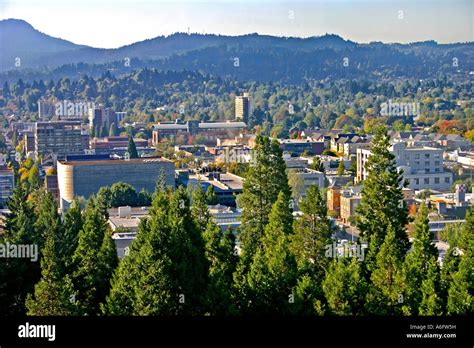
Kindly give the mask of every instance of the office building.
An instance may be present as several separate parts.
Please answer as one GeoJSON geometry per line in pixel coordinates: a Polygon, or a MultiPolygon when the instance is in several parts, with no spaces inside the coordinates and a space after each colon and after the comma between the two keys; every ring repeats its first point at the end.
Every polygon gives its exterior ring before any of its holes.
{"type": "Polygon", "coordinates": [[[35,149],[36,155],[40,155],[44,156],[54,154],[60,159],[69,154],[80,154],[84,153],[83,132],[81,121],[58,121],[56,122],[36,122],[34,134],[35,138],[35,149]]]}
{"type": "Polygon", "coordinates": [[[166,185],[174,187],[175,183],[174,178],[174,162],[161,158],[141,158],[125,160],[111,159],[104,159],[100,157],[83,155],[85,156],[70,157],[57,163],[58,181],[60,193],[60,205],[62,209],[66,209],[75,196],[81,196],[87,199],[91,195],[97,193],[100,188],[106,186],[111,186],[115,183],[120,182],[128,183],[138,191],[144,189],[149,192],[153,192],[159,177],[163,173],[166,185]]]}

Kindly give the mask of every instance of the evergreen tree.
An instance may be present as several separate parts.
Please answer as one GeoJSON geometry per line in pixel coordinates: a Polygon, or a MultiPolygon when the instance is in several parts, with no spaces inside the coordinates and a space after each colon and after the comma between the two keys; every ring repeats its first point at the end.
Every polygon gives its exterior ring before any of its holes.
{"type": "Polygon", "coordinates": [[[367,304],[369,312],[376,314],[386,315],[401,314],[406,310],[404,304],[404,298],[405,284],[403,268],[403,255],[401,251],[401,241],[396,239],[395,231],[390,224],[384,241],[376,257],[376,267],[371,275],[372,284],[370,284],[369,291],[367,295],[367,304]]]}
{"type": "Polygon", "coordinates": [[[128,139],[128,144],[127,151],[131,159],[132,158],[139,158],[138,152],[137,151],[136,146],[132,137],[133,136],[129,136],[128,139]]]}
{"type": "MultiPolygon", "coordinates": [[[[26,296],[34,290],[34,286],[39,280],[41,276],[41,272],[39,260],[32,260],[25,258],[12,258],[0,258],[0,316],[4,316],[24,314],[24,304],[26,296]]],[[[29,245],[37,248],[38,254],[43,249],[43,239],[40,231],[35,229],[36,216],[33,208],[28,198],[29,194],[25,184],[18,184],[13,191],[12,198],[7,202],[7,206],[10,211],[6,216],[4,231],[0,235],[0,243],[6,245],[29,245]]]]}
{"type": "MultiPolygon", "coordinates": [[[[431,277],[430,281],[439,280],[439,269],[437,265],[438,253],[437,249],[433,243],[433,235],[429,227],[428,211],[425,205],[421,204],[414,226],[414,237],[412,249],[406,256],[404,266],[407,287],[406,292],[406,304],[411,307],[411,313],[417,314],[424,294],[420,291],[423,281],[429,276],[431,277]],[[429,274],[429,270],[436,273],[438,274],[429,274]]],[[[441,284],[431,284],[438,289],[441,284]]]]}
{"type": "Polygon", "coordinates": [[[157,191],[154,195],[149,217],[140,221],[136,239],[134,239],[129,247],[129,253],[121,261],[111,281],[111,289],[102,308],[102,313],[110,315],[139,315],[145,313],[149,315],[170,315],[175,314],[178,303],[177,295],[173,291],[173,284],[166,270],[171,267],[170,262],[163,249],[169,245],[169,232],[166,208],[170,198],[169,193],[162,191],[157,191]]]}
{"type": "Polygon", "coordinates": [[[105,298],[110,286],[109,282],[112,275],[111,270],[115,268],[117,261],[116,251],[112,252],[115,248],[104,217],[96,204],[95,197],[92,196],[89,200],[85,210],[83,227],[79,234],[78,245],[73,256],[73,264],[74,270],[72,279],[74,286],[78,293],[77,297],[80,313],[92,315],[99,313],[99,305],[105,298]]]}
{"type": "Polygon", "coordinates": [[[293,289],[294,303],[293,308],[291,312],[297,315],[306,315],[310,316],[315,315],[323,315],[326,310],[325,306],[321,298],[321,283],[316,281],[314,278],[306,274],[302,274],[297,280],[297,284],[293,289]]]}
{"type": "Polygon", "coordinates": [[[207,199],[208,199],[207,194],[203,191],[202,187],[199,183],[192,191],[192,215],[194,219],[197,223],[199,231],[203,233],[206,229],[210,220],[210,215],[209,210],[207,204],[208,204],[207,199]]]}
{"type": "Polygon", "coordinates": [[[54,224],[45,231],[46,238],[43,253],[43,257],[41,261],[42,277],[39,283],[35,285],[34,296],[28,295],[26,301],[27,315],[45,316],[60,315],[75,315],[76,311],[75,296],[71,280],[68,275],[63,274],[62,260],[59,254],[58,239],[60,225],[54,224]]]}
{"type": "Polygon", "coordinates": [[[172,262],[172,267],[171,274],[176,275],[176,280],[179,288],[182,292],[178,296],[185,296],[185,304],[179,308],[183,313],[194,314],[202,312],[205,299],[201,289],[206,289],[207,283],[208,265],[205,255],[205,248],[202,234],[193,218],[189,204],[189,198],[186,191],[183,187],[179,187],[175,192],[169,205],[168,222],[170,229],[170,239],[171,243],[167,254],[172,262]]]}
{"type": "Polygon", "coordinates": [[[299,311],[307,311],[306,309],[319,311],[324,298],[321,285],[325,273],[329,267],[329,260],[325,253],[327,245],[331,245],[332,241],[331,237],[333,232],[332,224],[327,215],[326,201],[317,185],[311,185],[307,190],[306,199],[299,204],[302,215],[295,222],[294,227],[295,233],[291,238],[291,243],[290,247],[297,261],[299,278],[297,293],[302,294],[306,294],[306,298],[298,298],[297,305],[300,305],[299,311]],[[301,287],[305,287],[304,292],[301,287]]]}
{"type": "Polygon", "coordinates": [[[344,175],[345,169],[344,162],[342,158],[341,158],[339,162],[337,171],[337,175],[340,176],[344,175]]]}
{"type": "Polygon", "coordinates": [[[233,313],[232,307],[233,307],[231,292],[233,285],[233,274],[236,268],[238,257],[235,252],[235,237],[229,228],[224,234],[214,221],[210,220],[204,233],[205,249],[206,257],[209,263],[209,285],[207,294],[208,312],[214,315],[224,315],[233,313]]]}
{"type": "Polygon", "coordinates": [[[271,142],[268,137],[257,136],[254,151],[255,155],[254,162],[249,168],[244,185],[242,194],[237,197],[239,206],[243,209],[242,216],[242,227],[239,239],[242,249],[242,254],[243,262],[248,265],[259,246],[261,237],[263,236],[265,227],[269,221],[269,214],[273,204],[277,200],[280,190],[284,195],[288,203],[291,198],[291,192],[288,182],[285,163],[282,156],[282,152],[277,141],[271,142]]]}
{"type": "Polygon", "coordinates": [[[78,243],[78,238],[79,234],[82,229],[83,225],[81,207],[80,202],[78,198],[74,198],[67,211],[64,215],[64,232],[62,237],[60,253],[60,257],[62,257],[64,265],[65,265],[66,273],[72,272],[72,256],[77,247],[78,243]]]}
{"type": "Polygon", "coordinates": [[[361,272],[360,261],[355,257],[351,259],[341,257],[332,262],[324,280],[322,286],[328,305],[330,312],[337,315],[352,315],[363,314],[365,295],[366,295],[367,285],[361,272]]]}
{"type": "Polygon", "coordinates": [[[440,274],[439,267],[435,258],[431,258],[427,260],[427,264],[425,268],[427,268],[427,272],[422,281],[419,291],[421,290],[421,300],[418,309],[418,314],[427,316],[442,315],[443,313],[443,304],[442,293],[440,285],[440,274]]]}
{"type": "Polygon", "coordinates": [[[307,190],[306,199],[300,203],[300,209],[303,215],[297,219],[295,223],[295,233],[293,237],[291,246],[296,258],[300,272],[309,272],[312,276],[321,280],[325,272],[328,268],[329,260],[325,255],[326,247],[332,243],[332,238],[333,230],[331,221],[327,216],[327,209],[325,197],[316,185],[311,185],[307,190]]]}
{"type": "Polygon", "coordinates": [[[122,260],[112,280],[112,288],[106,302],[102,307],[102,311],[107,314],[118,315],[186,315],[199,314],[203,312],[205,305],[205,300],[203,290],[207,288],[207,276],[208,266],[204,250],[204,242],[190,211],[188,198],[185,190],[181,186],[174,194],[168,190],[159,190],[155,192],[149,218],[141,221],[136,239],[131,243],[129,255],[122,260]]]}
{"type": "Polygon", "coordinates": [[[206,200],[208,205],[214,205],[218,204],[218,198],[214,191],[214,187],[213,185],[209,185],[206,192],[205,197],[206,195],[206,200]]]}
{"type": "Polygon", "coordinates": [[[361,204],[356,208],[357,214],[355,218],[357,228],[359,229],[362,240],[367,241],[369,248],[364,262],[366,269],[369,273],[375,266],[375,258],[381,245],[384,241],[389,225],[395,233],[395,238],[399,241],[400,253],[404,255],[408,249],[409,243],[405,227],[409,221],[407,211],[401,202],[403,201],[402,185],[403,175],[397,171],[394,155],[389,150],[389,138],[385,128],[378,128],[372,143],[372,152],[367,161],[366,168],[368,171],[368,177],[363,183],[361,204]]]}
{"type": "Polygon", "coordinates": [[[276,201],[272,208],[269,218],[269,222],[261,239],[261,247],[258,248],[254,257],[247,277],[248,287],[250,294],[250,302],[243,308],[244,312],[263,314],[278,314],[291,313],[294,301],[292,291],[293,288],[296,284],[297,269],[295,259],[289,248],[289,239],[292,234],[292,225],[293,221],[292,212],[285,194],[281,191],[276,201]]]}
{"type": "Polygon", "coordinates": [[[470,314],[474,313],[474,240],[474,214],[471,206],[471,210],[466,216],[466,222],[463,226],[458,248],[455,254],[459,258],[457,270],[452,273],[448,291],[447,308],[448,314],[470,314]]]}

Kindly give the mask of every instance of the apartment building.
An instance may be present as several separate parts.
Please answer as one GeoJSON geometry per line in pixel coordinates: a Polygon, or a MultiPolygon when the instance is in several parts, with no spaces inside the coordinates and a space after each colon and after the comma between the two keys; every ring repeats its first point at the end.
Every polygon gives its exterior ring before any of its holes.
{"type": "Polygon", "coordinates": [[[248,122],[249,118],[251,114],[252,110],[251,98],[248,93],[245,93],[241,96],[236,96],[235,99],[235,119],[241,121],[248,122]]]}
{"type": "MultiPolygon", "coordinates": [[[[429,189],[442,191],[449,190],[453,181],[453,174],[444,170],[443,165],[443,149],[428,147],[408,147],[403,141],[392,145],[389,150],[395,155],[396,166],[399,170],[403,170],[403,178],[408,181],[408,187],[414,190],[429,189]]],[[[361,148],[357,150],[357,169],[356,182],[360,182],[368,177],[368,172],[366,168],[367,161],[371,154],[371,150],[367,148],[361,148]]]]}

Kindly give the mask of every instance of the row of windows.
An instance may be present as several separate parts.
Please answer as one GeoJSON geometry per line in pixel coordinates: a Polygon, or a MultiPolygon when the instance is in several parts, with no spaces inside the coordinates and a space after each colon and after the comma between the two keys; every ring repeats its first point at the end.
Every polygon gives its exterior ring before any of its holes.
{"type": "MultiPolygon", "coordinates": [[[[423,180],[423,184],[427,185],[430,184],[430,178],[424,178],[423,180]]],[[[412,179],[412,181],[415,185],[419,185],[420,183],[420,179],[416,178],[414,179],[412,179]]],[[[449,177],[445,177],[444,179],[444,183],[448,184],[451,183],[451,178],[449,177]]],[[[435,177],[437,178],[434,178],[434,184],[440,184],[440,182],[441,182],[439,177],[435,177]]]]}

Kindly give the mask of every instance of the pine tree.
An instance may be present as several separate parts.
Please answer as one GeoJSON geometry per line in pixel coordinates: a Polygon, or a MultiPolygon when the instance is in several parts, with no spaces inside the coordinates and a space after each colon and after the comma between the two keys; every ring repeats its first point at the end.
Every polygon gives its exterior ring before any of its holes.
{"type": "Polygon", "coordinates": [[[180,186],[174,194],[167,190],[159,190],[154,193],[152,206],[148,219],[141,221],[136,239],[131,243],[129,255],[122,260],[112,280],[112,287],[106,302],[102,307],[103,313],[115,315],[188,315],[204,313],[205,301],[203,290],[207,288],[207,278],[208,266],[204,250],[204,242],[191,213],[189,206],[189,199],[184,189],[180,186]]]}
{"type": "Polygon", "coordinates": [[[78,243],[78,238],[79,234],[82,229],[83,225],[81,207],[79,200],[75,198],[69,207],[67,211],[64,216],[64,231],[60,245],[62,246],[61,250],[60,255],[62,255],[64,266],[65,264],[66,274],[72,272],[72,256],[77,247],[78,243]]]}
{"type": "Polygon", "coordinates": [[[110,286],[109,282],[112,275],[111,271],[115,266],[117,262],[116,250],[113,258],[111,250],[116,247],[112,244],[111,237],[104,217],[96,205],[95,198],[92,196],[89,200],[86,207],[84,218],[83,227],[79,234],[78,245],[73,256],[73,264],[74,270],[72,279],[74,286],[78,293],[77,297],[80,313],[92,315],[99,312],[99,305],[105,298],[110,286]]]}
{"type": "MultiPolygon", "coordinates": [[[[407,287],[406,292],[406,304],[411,307],[411,312],[417,315],[422,299],[423,295],[420,291],[423,282],[428,276],[429,270],[438,274],[431,274],[431,281],[439,280],[439,269],[437,265],[438,252],[433,243],[433,233],[430,231],[427,207],[421,203],[414,226],[414,237],[412,250],[406,255],[404,266],[407,287]],[[435,265],[435,269],[431,268],[435,265]]],[[[440,285],[437,283],[432,285],[438,289],[440,285]]]]}
{"type": "Polygon", "coordinates": [[[332,262],[324,280],[322,286],[328,305],[330,312],[337,315],[352,315],[363,314],[364,304],[367,287],[365,280],[361,272],[360,261],[355,257],[351,259],[343,258],[336,259],[332,262]]]}
{"type": "Polygon", "coordinates": [[[265,231],[261,241],[261,247],[257,249],[255,256],[250,267],[247,279],[248,285],[251,296],[251,301],[243,310],[252,313],[265,314],[278,314],[291,313],[291,307],[294,302],[293,297],[292,290],[296,283],[297,268],[295,259],[289,248],[289,239],[292,234],[292,212],[285,194],[281,191],[276,201],[272,208],[269,218],[269,224],[265,227],[265,231]]]}
{"type": "Polygon", "coordinates": [[[470,249],[463,254],[459,263],[459,267],[457,272],[453,274],[452,280],[448,291],[447,310],[448,314],[470,314],[474,313],[474,271],[473,273],[474,265],[474,252],[472,244],[470,249]]]}
{"type": "Polygon", "coordinates": [[[211,220],[208,224],[206,231],[204,232],[205,250],[206,257],[209,263],[209,285],[207,293],[208,312],[213,315],[224,315],[233,313],[232,309],[233,305],[231,294],[233,283],[233,272],[235,271],[238,257],[235,253],[235,237],[229,228],[224,234],[215,222],[211,220]]]}
{"type": "Polygon", "coordinates": [[[175,192],[169,204],[168,222],[170,229],[170,237],[171,241],[170,248],[166,252],[173,264],[172,274],[176,274],[176,280],[179,287],[182,291],[178,296],[185,296],[185,304],[179,308],[183,313],[194,314],[202,312],[205,298],[203,298],[202,289],[205,289],[207,285],[208,263],[205,257],[205,248],[202,234],[193,218],[189,204],[189,198],[184,187],[179,187],[175,192]]]}
{"type": "Polygon", "coordinates": [[[242,228],[239,237],[242,250],[242,260],[247,266],[260,245],[260,240],[264,233],[264,230],[269,221],[269,214],[273,204],[277,200],[280,190],[284,195],[288,203],[291,198],[291,192],[288,182],[285,163],[282,156],[282,152],[277,141],[271,142],[268,137],[257,136],[254,150],[255,156],[254,162],[249,168],[247,178],[244,183],[243,192],[237,199],[239,206],[243,209],[242,216],[242,228]]]}
{"type": "Polygon", "coordinates": [[[199,231],[203,233],[206,229],[208,225],[210,219],[210,215],[208,207],[207,196],[203,190],[201,185],[197,185],[192,191],[192,215],[194,219],[197,223],[199,231]]]}
{"type": "Polygon", "coordinates": [[[474,233],[474,214],[471,206],[471,210],[466,216],[466,222],[463,226],[459,242],[459,246],[455,255],[459,258],[457,270],[452,273],[449,284],[447,304],[447,314],[470,314],[474,313],[474,241],[473,235],[474,233]]]}
{"type": "Polygon", "coordinates": [[[175,293],[173,279],[169,279],[169,270],[172,264],[166,253],[169,243],[169,232],[167,212],[167,207],[171,193],[161,190],[155,192],[149,217],[141,221],[139,225],[136,239],[134,239],[129,247],[129,253],[121,261],[111,281],[111,289],[102,308],[103,313],[109,315],[138,315],[142,314],[155,315],[171,315],[177,313],[178,301],[177,294],[175,293]]]}
{"type": "Polygon", "coordinates": [[[128,144],[127,151],[131,159],[132,158],[139,158],[138,152],[137,151],[136,146],[132,137],[133,136],[129,136],[128,140],[128,144]]]}
{"type": "Polygon", "coordinates": [[[213,185],[209,185],[206,191],[206,195],[205,193],[207,204],[211,205],[215,205],[218,204],[218,198],[216,194],[215,195],[214,187],[213,185]]]}
{"type": "MultiPolygon", "coordinates": [[[[298,289],[300,294],[306,294],[307,298],[298,298],[297,304],[313,310],[319,310],[324,298],[321,285],[325,273],[329,267],[329,259],[325,256],[326,246],[332,243],[331,237],[333,232],[331,221],[327,218],[327,211],[326,202],[324,197],[319,189],[316,185],[311,185],[307,190],[306,199],[299,204],[302,215],[295,221],[294,228],[295,232],[291,239],[291,243],[290,247],[297,261],[299,278],[299,286],[304,286],[306,290],[298,289]]],[[[306,311],[303,307],[298,310],[306,311]]]]}
{"type": "Polygon", "coordinates": [[[76,311],[75,296],[71,280],[68,275],[63,274],[63,268],[57,245],[60,226],[55,225],[50,227],[45,231],[46,237],[45,245],[43,251],[43,257],[41,261],[42,277],[39,283],[35,285],[34,296],[28,295],[25,303],[28,315],[44,316],[61,315],[75,315],[76,311]]]}
{"type": "Polygon", "coordinates": [[[344,163],[342,157],[339,162],[337,171],[337,175],[340,176],[344,175],[345,169],[344,163]]]}
{"type": "Polygon", "coordinates": [[[311,185],[307,190],[306,199],[300,203],[300,209],[303,215],[297,219],[295,223],[295,233],[292,239],[292,249],[298,262],[298,267],[301,272],[309,272],[312,276],[322,278],[329,265],[329,261],[325,254],[326,246],[332,243],[332,236],[333,232],[332,223],[327,216],[327,208],[325,198],[319,189],[317,185],[311,185]]]}
{"type": "Polygon", "coordinates": [[[427,267],[427,272],[422,281],[419,291],[421,291],[421,300],[418,309],[418,314],[427,316],[442,315],[443,313],[443,304],[442,293],[440,285],[440,274],[439,267],[435,258],[430,258],[427,262],[426,269],[427,267]]]}
{"type": "Polygon", "coordinates": [[[395,231],[390,224],[384,240],[376,257],[376,267],[371,275],[372,284],[370,284],[369,292],[367,296],[367,304],[369,312],[376,314],[387,315],[400,314],[405,311],[404,300],[405,282],[403,268],[403,255],[401,251],[401,241],[396,239],[395,231]]]}
{"type": "Polygon", "coordinates": [[[304,274],[297,279],[297,283],[292,292],[294,297],[294,304],[292,307],[292,313],[301,316],[306,316],[321,315],[325,314],[326,309],[321,297],[321,284],[312,277],[306,274],[304,274]]]}
{"type": "Polygon", "coordinates": [[[409,221],[406,209],[401,203],[403,200],[402,186],[403,175],[397,171],[394,155],[389,150],[389,138],[385,127],[377,130],[372,143],[372,154],[368,157],[366,168],[369,174],[367,179],[363,183],[361,203],[356,209],[356,225],[360,232],[361,238],[367,242],[369,246],[364,264],[369,273],[375,266],[375,258],[381,245],[384,241],[389,225],[394,230],[396,239],[399,241],[400,253],[405,254],[409,247],[409,243],[405,227],[409,221]]]}
{"type": "MultiPolygon", "coordinates": [[[[30,259],[22,258],[0,258],[0,316],[24,314],[24,302],[27,294],[34,290],[34,286],[39,280],[41,276],[41,271],[39,261],[32,262],[30,259]]],[[[42,249],[44,244],[41,232],[35,229],[36,216],[33,208],[28,199],[29,193],[25,184],[18,184],[15,188],[7,206],[10,211],[6,216],[4,232],[0,234],[0,244],[32,245],[37,247],[39,253],[42,249]]]]}

